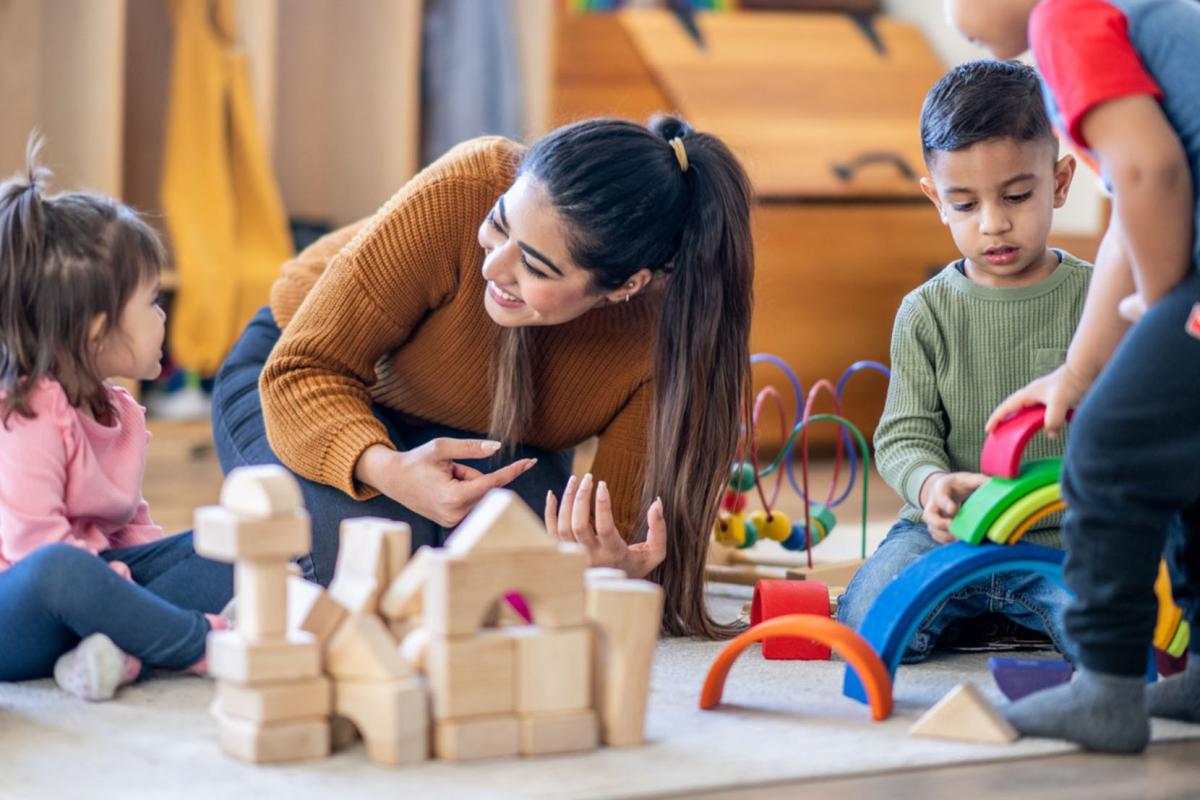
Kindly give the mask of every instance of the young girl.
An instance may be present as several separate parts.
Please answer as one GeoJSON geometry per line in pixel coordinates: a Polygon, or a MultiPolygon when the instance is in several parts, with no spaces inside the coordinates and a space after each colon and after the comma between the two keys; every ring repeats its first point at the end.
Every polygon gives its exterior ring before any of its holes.
{"type": "Polygon", "coordinates": [[[25,177],[0,184],[0,682],[53,676],[62,688],[87,700],[108,699],[146,666],[198,670],[203,666],[206,633],[226,624],[215,614],[233,593],[230,567],[196,557],[189,533],[167,538],[151,519],[140,489],[149,437],[142,409],[125,390],[107,384],[110,378],[149,379],[159,375],[165,316],[156,297],[164,251],[154,232],[128,208],[111,199],[86,192],[43,197],[42,185],[49,172],[36,164],[41,141],[31,137],[25,177]]]}

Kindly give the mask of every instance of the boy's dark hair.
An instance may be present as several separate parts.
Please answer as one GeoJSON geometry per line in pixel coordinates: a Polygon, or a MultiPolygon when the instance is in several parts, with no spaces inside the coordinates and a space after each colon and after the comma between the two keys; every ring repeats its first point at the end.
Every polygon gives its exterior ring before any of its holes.
{"type": "Polygon", "coordinates": [[[1057,141],[1048,118],[1038,75],[1034,68],[1016,61],[977,60],[959,65],[945,74],[928,93],[921,112],[920,124],[922,143],[926,162],[936,151],[956,151],[989,139],[1004,138],[1025,142],[1044,140],[1057,141]]]}
{"type": "Polygon", "coordinates": [[[92,322],[103,313],[105,320],[101,336],[118,329],[124,307],[142,282],[157,277],[166,258],[156,233],[128,207],[111,198],[83,191],[47,196],[43,188],[50,171],[38,163],[43,140],[34,133],[27,146],[25,174],[0,184],[0,393],[0,420],[6,426],[11,414],[34,417],[28,398],[42,377],[60,382],[71,405],[89,410],[98,420],[111,420],[112,406],[103,375],[98,374],[89,346],[92,322]]]}

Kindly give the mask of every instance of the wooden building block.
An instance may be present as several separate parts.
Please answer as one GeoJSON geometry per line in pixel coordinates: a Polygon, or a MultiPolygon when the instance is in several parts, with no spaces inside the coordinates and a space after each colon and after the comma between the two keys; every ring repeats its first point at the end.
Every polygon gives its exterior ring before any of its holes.
{"type": "Polygon", "coordinates": [[[437,721],[434,725],[434,753],[437,758],[454,761],[474,760],[515,756],[520,750],[519,721],[513,714],[437,721]]]}
{"type": "Polygon", "coordinates": [[[407,523],[386,520],[387,524],[380,523],[384,532],[386,557],[385,561],[386,567],[383,583],[385,589],[404,569],[412,556],[412,539],[411,528],[407,523]]]}
{"type": "Polygon", "coordinates": [[[651,669],[661,623],[663,601],[662,588],[646,580],[600,581],[587,587],[587,615],[598,631],[594,646],[594,705],[600,717],[602,741],[609,746],[640,745],[644,739],[644,721],[651,669]]]}
{"type": "Polygon", "coordinates": [[[235,563],[234,587],[237,600],[237,628],[248,641],[282,640],[286,631],[287,615],[287,562],[282,560],[272,561],[256,561],[241,559],[235,563]]]}
{"type": "Polygon", "coordinates": [[[592,706],[592,645],[593,633],[591,627],[555,630],[545,630],[535,626],[525,626],[505,629],[513,639],[515,658],[515,710],[519,714],[578,711],[592,706]]]}
{"type": "Polygon", "coordinates": [[[226,753],[242,760],[254,763],[270,763],[323,758],[330,754],[330,722],[325,717],[270,723],[260,723],[230,717],[217,713],[220,747],[226,753]]]}
{"type": "Polygon", "coordinates": [[[236,468],[225,477],[220,496],[220,505],[233,513],[246,519],[260,519],[287,514],[304,509],[303,497],[298,483],[293,475],[284,467],[277,465],[260,465],[236,468]]]}
{"type": "Polygon", "coordinates": [[[410,629],[400,641],[399,649],[402,658],[415,669],[425,672],[427,664],[426,659],[431,636],[428,628],[417,626],[410,629]]]}
{"type": "Polygon", "coordinates": [[[196,509],[194,517],[194,548],[199,555],[218,561],[233,562],[242,559],[268,560],[275,559],[285,560],[308,552],[311,547],[310,520],[307,512],[302,508],[275,517],[263,519],[244,519],[219,506],[207,506],[196,509]]]}
{"type": "Polygon", "coordinates": [[[424,587],[423,608],[426,624],[434,634],[454,636],[468,635],[479,629],[495,602],[508,592],[518,592],[524,597],[533,614],[534,622],[544,628],[568,628],[583,625],[584,583],[583,574],[587,566],[587,556],[582,548],[561,545],[556,548],[508,553],[486,553],[457,557],[445,552],[433,552],[429,558],[429,575],[424,587]]]}
{"type": "Polygon", "coordinates": [[[321,657],[320,650],[314,638],[302,633],[291,633],[286,640],[263,642],[250,642],[237,631],[228,630],[209,633],[207,641],[207,671],[214,679],[247,685],[255,685],[317,677],[321,671],[321,657]]]}
{"type": "Polygon", "coordinates": [[[378,603],[382,590],[381,585],[375,579],[351,575],[339,578],[335,576],[329,587],[328,591],[333,599],[350,613],[354,614],[375,615],[378,610],[378,603]]]}
{"type": "Polygon", "coordinates": [[[428,579],[430,566],[434,557],[434,548],[422,547],[413,556],[400,573],[390,583],[380,600],[380,611],[390,619],[402,619],[419,615],[421,611],[425,584],[428,579]]]}
{"type": "Polygon", "coordinates": [[[513,712],[515,688],[515,651],[513,639],[503,630],[485,630],[474,636],[454,637],[431,636],[425,649],[425,671],[432,700],[432,712],[435,719],[464,718],[513,712]]]}
{"type": "Polygon", "coordinates": [[[445,542],[445,549],[453,555],[463,556],[472,553],[509,553],[524,550],[539,550],[554,549],[555,543],[547,534],[545,524],[519,496],[511,490],[499,488],[491,490],[459,525],[445,542]]]}
{"type": "Polygon", "coordinates": [[[520,743],[520,754],[528,756],[533,756],[593,750],[598,746],[599,728],[596,713],[590,709],[574,711],[521,716],[519,723],[520,743]]]}
{"type": "Polygon", "coordinates": [[[365,742],[369,758],[379,763],[395,765],[417,762],[428,759],[430,734],[427,692],[421,682],[415,679],[403,679],[392,681],[363,681],[339,680],[335,685],[335,713],[352,721],[365,742]]]}
{"type": "Polygon", "coordinates": [[[289,631],[301,631],[311,634],[322,648],[346,616],[346,609],[339,605],[326,590],[319,585],[294,575],[288,575],[287,580],[287,614],[289,631]]]}
{"type": "Polygon", "coordinates": [[[850,559],[823,563],[817,563],[812,567],[794,567],[787,569],[786,578],[793,580],[809,580],[820,581],[830,585],[847,585],[864,562],[862,559],[850,559]]]}
{"type": "Polygon", "coordinates": [[[620,569],[611,567],[590,567],[585,572],[585,582],[589,584],[593,582],[604,580],[622,580],[628,577],[626,572],[620,569]]]}
{"type": "Polygon", "coordinates": [[[218,681],[215,706],[225,716],[263,723],[328,716],[332,708],[332,690],[330,680],[322,677],[254,686],[246,686],[225,681],[218,681]]]}
{"type": "Polygon", "coordinates": [[[412,669],[400,656],[397,644],[380,618],[373,615],[349,615],[329,639],[325,649],[325,672],[338,679],[389,680],[412,676],[412,669]]]}
{"type": "Polygon", "coordinates": [[[1018,739],[1018,734],[1008,721],[996,710],[975,685],[969,682],[964,682],[956,687],[912,725],[909,731],[912,735],[954,740],[998,744],[1010,743],[1018,739]]]}

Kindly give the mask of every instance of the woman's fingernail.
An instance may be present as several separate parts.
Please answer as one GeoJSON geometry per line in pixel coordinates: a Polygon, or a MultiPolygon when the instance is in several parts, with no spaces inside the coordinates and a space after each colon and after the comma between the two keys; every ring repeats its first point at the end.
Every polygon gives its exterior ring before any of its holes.
{"type": "Polygon", "coordinates": [[[527,460],[526,469],[529,469],[536,465],[538,460],[536,458],[532,458],[527,460]]]}
{"type": "Polygon", "coordinates": [[[488,440],[490,441],[484,441],[482,445],[482,449],[488,452],[497,452],[502,446],[501,442],[488,440]]]}
{"type": "Polygon", "coordinates": [[[607,490],[607,486],[605,481],[601,480],[598,484],[598,490],[608,491],[607,490]]]}

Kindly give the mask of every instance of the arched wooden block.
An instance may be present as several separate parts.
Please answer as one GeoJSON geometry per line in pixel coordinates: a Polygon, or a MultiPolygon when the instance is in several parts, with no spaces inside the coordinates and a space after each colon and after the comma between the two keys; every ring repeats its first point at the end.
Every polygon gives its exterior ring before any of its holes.
{"type": "MultiPolygon", "coordinates": [[[[1024,449],[1030,439],[1044,427],[1045,406],[1041,404],[1025,408],[1006,418],[987,436],[981,454],[980,471],[988,475],[1011,479],[1016,478],[1020,471],[1020,463],[1024,449]]],[[[1067,420],[1073,416],[1073,411],[1068,411],[1067,420]]]]}
{"type": "Polygon", "coordinates": [[[867,642],[847,626],[829,619],[811,615],[789,615],[769,620],[751,628],[732,640],[718,655],[707,674],[701,693],[700,708],[707,711],[715,708],[720,702],[728,672],[740,654],[753,643],[772,637],[806,637],[827,643],[840,656],[848,662],[847,669],[861,676],[860,687],[865,686],[865,694],[869,699],[873,719],[881,722],[891,714],[893,704],[891,679],[885,666],[867,642]]]}
{"type": "MultiPolygon", "coordinates": [[[[1063,551],[1026,543],[1005,546],[987,545],[978,547],[961,542],[955,542],[935,549],[911,565],[885,586],[860,625],[858,633],[879,656],[889,675],[893,679],[904,651],[920,623],[949,595],[968,584],[997,572],[1032,571],[1065,586],[1062,571],[1063,551]]],[[[844,678],[843,694],[866,703],[871,690],[864,687],[855,669],[848,665],[844,678]]]]}
{"type": "Polygon", "coordinates": [[[1008,538],[1007,543],[1014,544],[1022,539],[1036,524],[1052,514],[1062,511],[1066,509],[1066,505],[1065,501],[1059,500],[1060,501],[1044,507],[1025,519],[1012,533],[1008,538]]]}
{"type": "Polygon", "coordinates": [[[1056,482],[1040,488],[1020,498],[999,515],[989,528],[985,537],[998,544],[1008,544],[1017,529],[1030,517],[1040,516],[1043,509],[1061,502],[1061,484],[1056,482]]]}
{"type": "Polygon", "coordinates": [[[1061,458],[1051,458],[1031,462],[1022,469],[1019,477],[1012,479],[993,477],[971,494],[963,504],[951,523],[950,532],[961,541],[974,545],[980,544],[986,537],[987,531],[1000,515],[1020,499],[1031,493],[1048,485],[1059,482],[1062,463],[1061,458]]]}
{"type": "Polygon", "coordinates": [[[305,508],[299,484],[293,474],[282,466],[271,464],[239,467],[231,471],[224,480],[220,496],[220,504],[229,511],[241,517],[259,519],[288,514],[305,508]]]}

